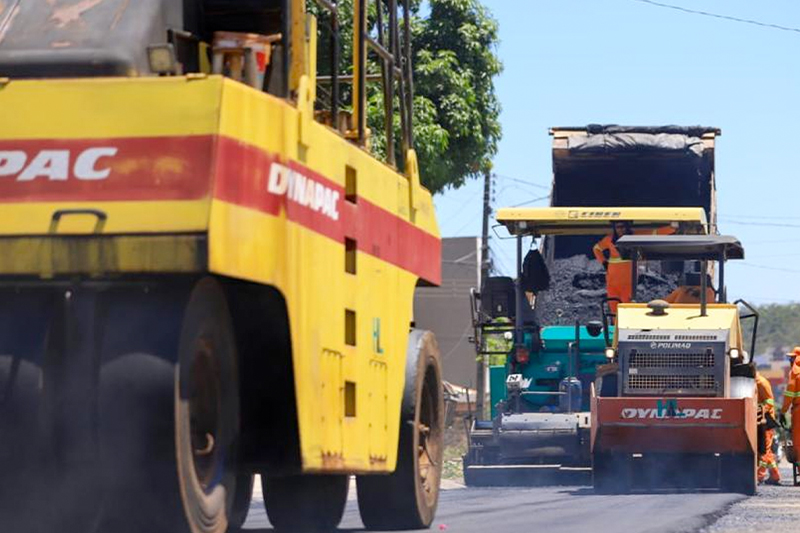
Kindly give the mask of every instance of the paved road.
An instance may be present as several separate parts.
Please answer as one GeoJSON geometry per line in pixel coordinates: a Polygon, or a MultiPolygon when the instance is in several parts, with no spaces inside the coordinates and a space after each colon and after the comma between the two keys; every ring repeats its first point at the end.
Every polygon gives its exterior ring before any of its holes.
{"type": "MultiPolygon", "coordinates": [[[[712,493],[637,494],[621,496],[608,496],[594,495],[590,487],[570,486],[564,487],[456,489],[443,491],[440,501],[439,511],[430,532],[446,531],[450,533],[480,533],[504,531],[538,533],[574,533],[582,531],[597,533],[672,533],[697,532],[723,513],[734,503],[742,499],[740,495],[712,493]]],[[[255,498],[244,530],[263,533],[272,532],[260,499],[255,498]]],[[[357,504],[351,495],[341,527],[344,530],[364,531],[358,512],[357,504]]]]}

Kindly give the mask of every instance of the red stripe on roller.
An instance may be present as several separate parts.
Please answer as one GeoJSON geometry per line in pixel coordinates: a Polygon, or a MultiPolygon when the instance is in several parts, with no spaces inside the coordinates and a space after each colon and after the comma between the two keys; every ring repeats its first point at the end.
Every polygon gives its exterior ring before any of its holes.
{"type": "Polygon", "coordinates": [[[255,209],[277,216],[284,210],[288,219],[343,244],[345,237],[355,239],[359,250],[411,272],[432,283],[438,284],[441,280],[441,244],[438,238],[425,232],[394,214],[360,197],[355,204],[345,200],[344,187],[293,161],[284,168],[278,158],[252,146],[227,138],[219,138],[216,164],[215,197],[234,204],[255,209]],[[280,182],[284,179],[294,182],[283,190],[280,182]],[[273,189],[282,193],[270,193],[270,179],[272,175],[273,189]]]}
{"type": "Polygon", "coordinates": [[[355,204],[348,202],[340,185],[295,162],[284,166],[278,157],[250,145],[223,136],[184,136],[177,137],[0,141],[0,203],[187,200],[207,197],[213,175],[215,198],[277,216],[284,211],[288,219],[343,244],[345,237],[355,239],[359,250],[411,272],[433,283],[439,283],[441,277],[440,240],[390,212],[360,197],[355,204]]]}
{"type": "Polygon", "coordinates": [[[204,197],[209,189],[210,169],[214,136],[185,136],[181,137],[0,141],[0,202],[121,201],[196,199],[204,197]]]}

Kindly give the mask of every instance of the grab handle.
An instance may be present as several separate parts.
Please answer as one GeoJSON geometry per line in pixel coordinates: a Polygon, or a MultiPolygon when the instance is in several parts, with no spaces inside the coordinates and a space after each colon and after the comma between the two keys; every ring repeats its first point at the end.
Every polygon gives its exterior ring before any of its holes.
{"type": "Polygon", "coordinates": [[[95,209],[60,209],[53,213],[48,232],[51,234],[57,233],[58,226],[62,218],[66,215],[88,215],[96,217],[96,222],[92,233],[101,234],[107,220],[107,214],[101,210],[95,209]]]}

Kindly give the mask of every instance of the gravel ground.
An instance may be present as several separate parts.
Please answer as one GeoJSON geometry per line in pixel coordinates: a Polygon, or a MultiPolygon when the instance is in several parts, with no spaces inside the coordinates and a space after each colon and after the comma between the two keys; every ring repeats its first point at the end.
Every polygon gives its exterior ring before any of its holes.
{"type": "Polygon", "coordinates": [[[743,500],[731,506],[728,512],[722,516],[712,525],[702,530],[702,533],[750,533],[754,532],[773,533],[793,533],[800,532],[800,487],[792,487],[792,479],[791,470],[788,466],[781,468],[783,486],[759,486],[757,495],[743,500]]]}

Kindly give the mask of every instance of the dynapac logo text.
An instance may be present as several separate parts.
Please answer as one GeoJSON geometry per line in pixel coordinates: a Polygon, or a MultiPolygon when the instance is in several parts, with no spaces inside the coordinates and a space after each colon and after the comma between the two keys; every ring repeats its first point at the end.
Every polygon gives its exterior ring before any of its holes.
{"type": "Polygon", "coordinates": [[[675,399],[659,400],[655,408],[623,408],[621,411],[621,418],[626,419],[676,419],[699,420],[718,420],[722,418],[723,409],[719,408],[710,409],[706,408],[697,409],[693,408],[679,408],[675,399]]]}
{"type": "Polygon", "coordinates": [[[21,150],[0,150],[0,179],[7,178],[13,178],[19,182],[29,182],[35,180],[66,181],[72,178],[89,181],[107,179],[112,170],[103,159],[115,156],[119,149],[115,147],[94,147],[79,151],[63,149],[42,150],[30,154],[21,150]]]}
{"type": "Polygon", "coordinates": [[[339,192],[297,171],[277,163],[273,163],[270,168],[267,187],[269,193],[277,195],[285,195],[288,200],[309,208],[326,216],[335,221],[339,220],[338,203],[340,196],[339,192]]]}

